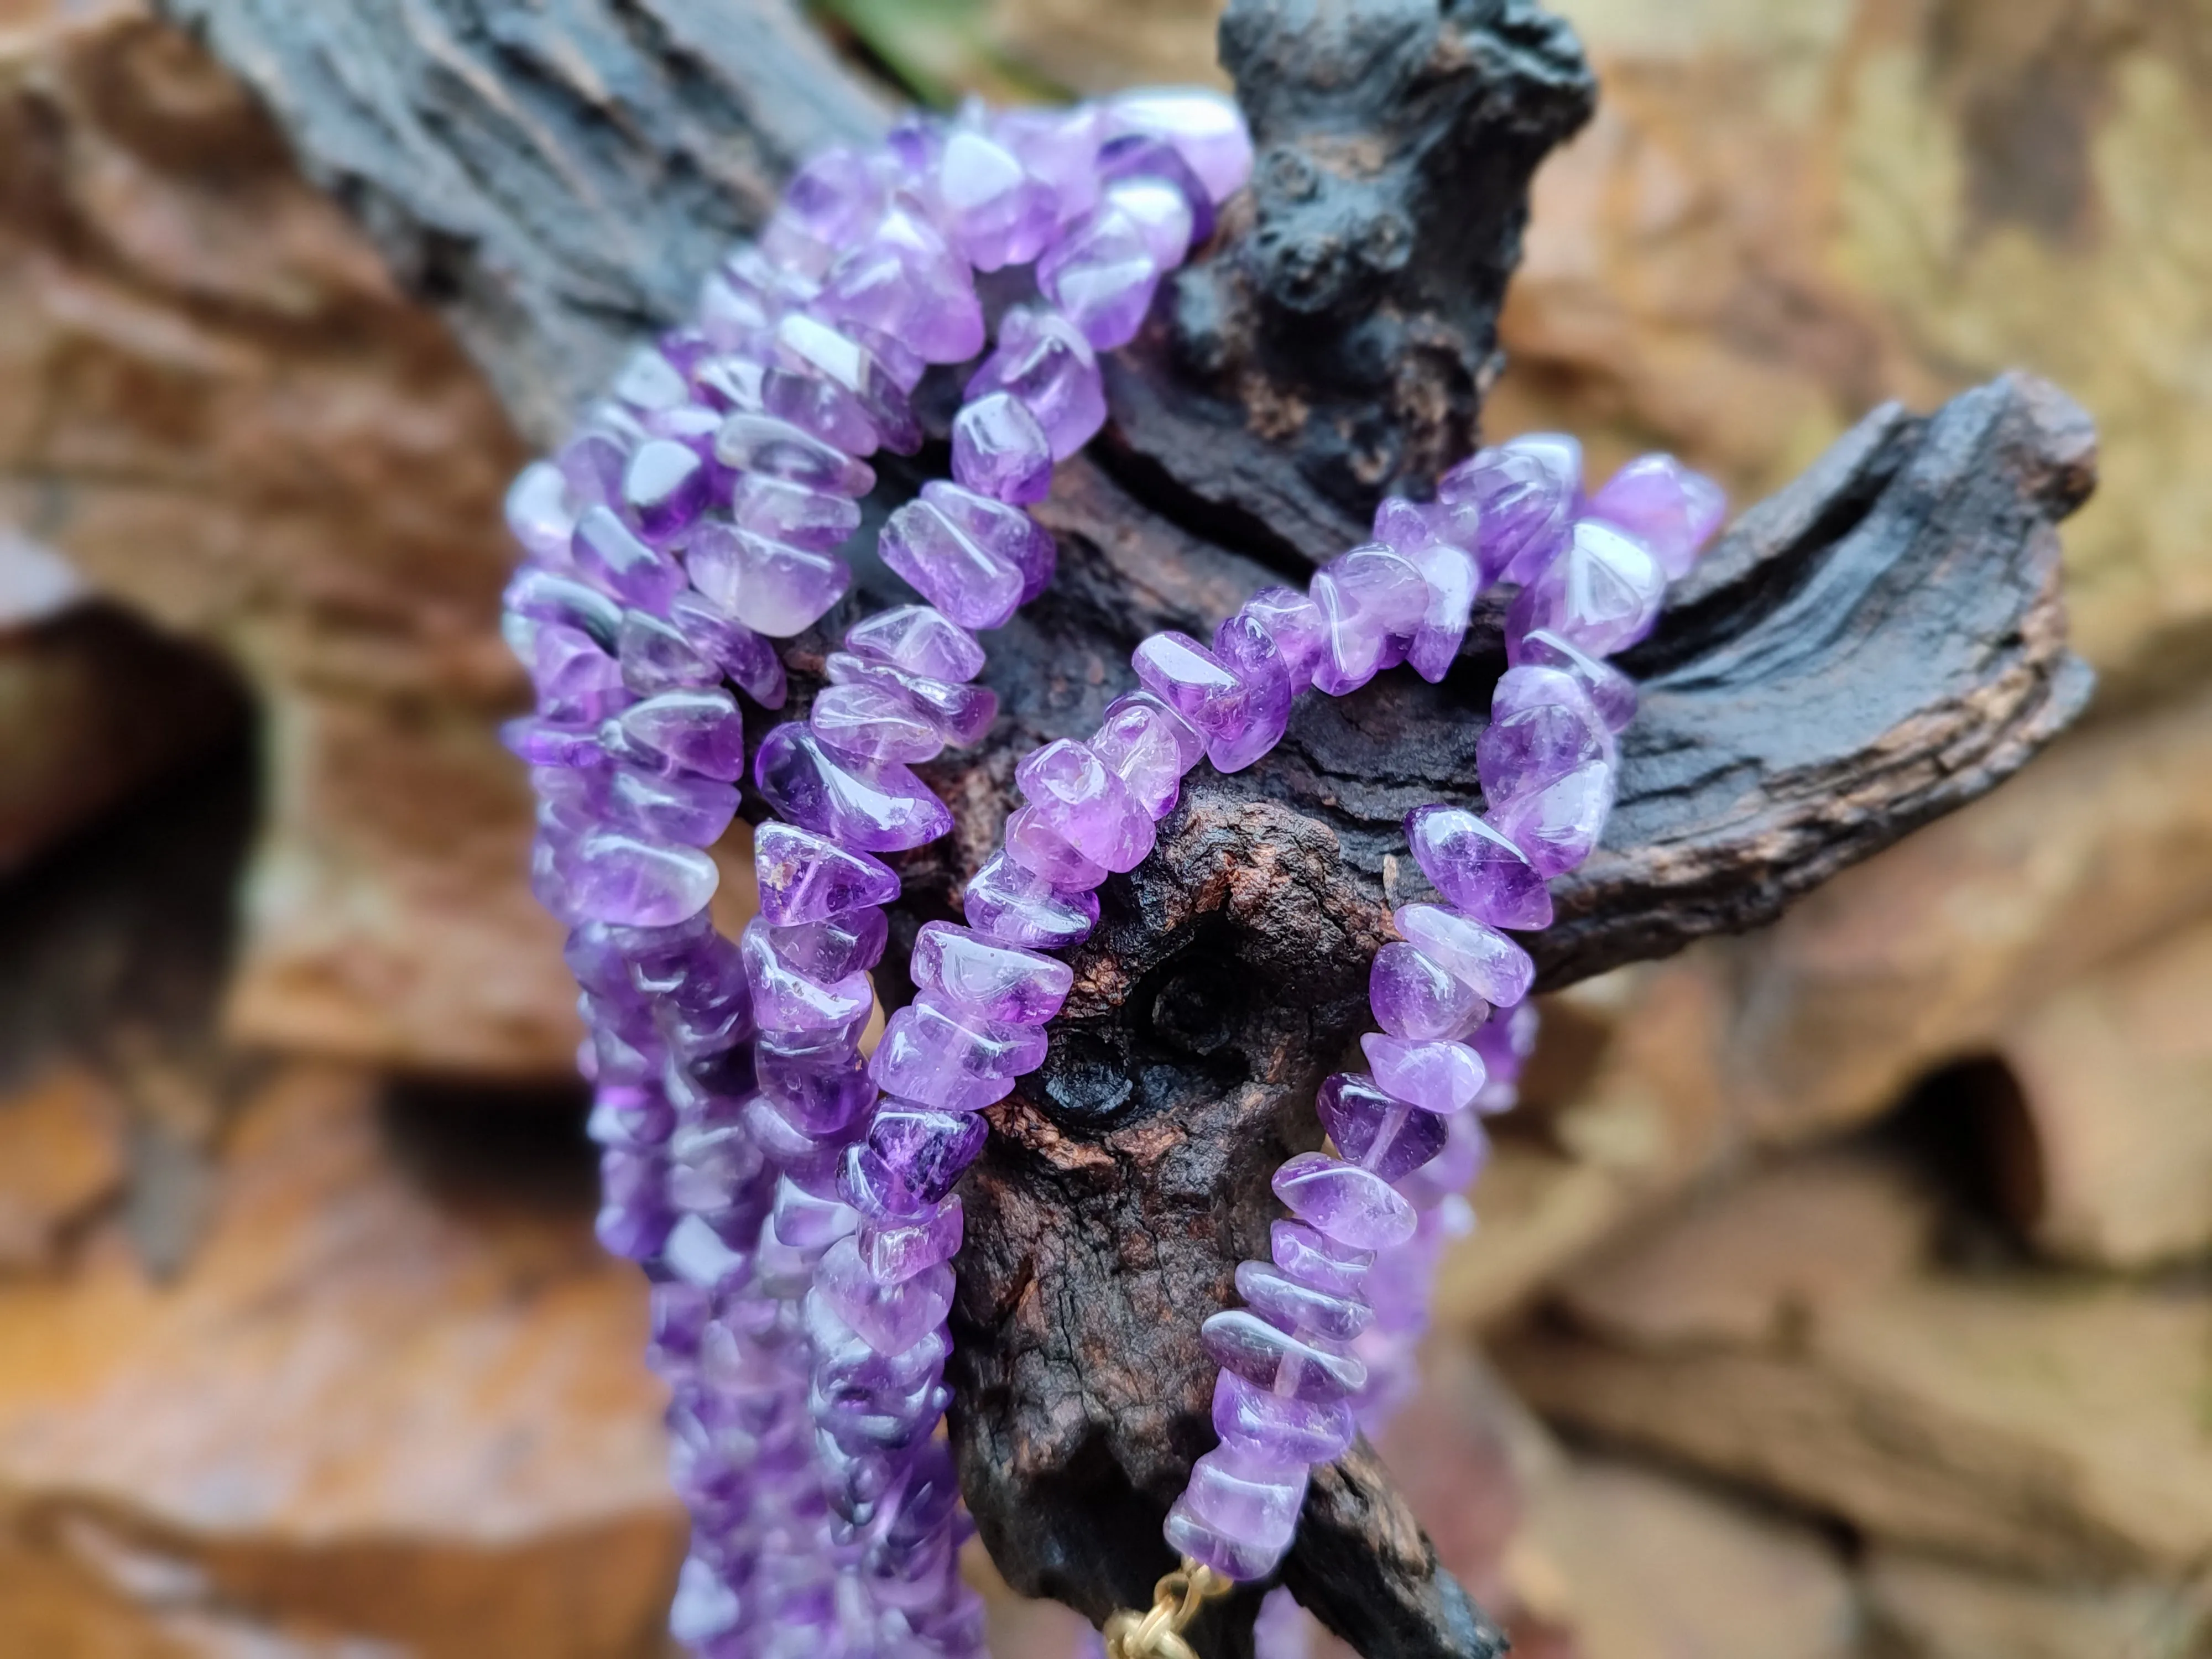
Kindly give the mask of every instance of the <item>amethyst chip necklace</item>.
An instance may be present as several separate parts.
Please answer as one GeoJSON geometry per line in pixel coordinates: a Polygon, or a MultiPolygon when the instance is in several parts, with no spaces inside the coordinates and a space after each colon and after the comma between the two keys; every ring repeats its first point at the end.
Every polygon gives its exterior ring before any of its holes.
{"type": "Polygon", "coordinates": [[[1283,1168],[1272,1260],[1237,1270],[1242,1307],[1206,1322],[1220,1445],[1200,1459],[1166,1529],[1185,1563],[1150,1613],[1117,1614],[1107,1634],[1119,1654],[1172,1654],[1205,1595],[1271,1572],[1290,1540],[1308,1475],[1403,1396],[1435,1254],[1456,1230],[1483,1143],[1474,1113],[1504,1108],[1533,1033],[1528,957],[1503,932],[1549,922],[1546,884],[1595,844],[1634,690],[1603,658],[1640,636],[1721,514],[1717,491],[1662,456],[1633,463],[1585,502],[1571,441],[1530,438],[1482,453],[1440,479],[1436,502],[1385,501],[1370,542],[1330,562],[1304,593],[1267,589],[1200,641],[1163,633],[1134,653],[1138,681],[1088,740],[1048,743],[1017,768],[1024,804],[963,895],[963,925],[926,924],[909,963],[915,992],[866,1062],[859,1048],[899,876],[877,856],[933,841],[951,817],[909,767],[983,735],[997,715],[977,640],[1051,582],[1054,543],[1025,511],[1106,416],[1096,355],[1134,336],[1162,276],[1203,240],[1252,161],[1241,118],[1215,94],[1163,90],[1074,108],[908,120],[874,154],[830,151],[800,172],[761,237],[707,277],[695,323],[635,356],[566,447],[517,479],[507,516],[528,556],[507,592],[507,634],[538,688],[538,710],[507,730],[541,799],[532,885],[570,933],[604,1173],[600,1238],[653,1279],[653,1362],[670,1386],[672,1477],[695,1522],[672,1628],[702,1656],[980,1654],[981,1611],[957,1571],[965,1522],[940,1424],[960,1205],[952,1188],[987,1136],[981,1112],[1037,1066],[1073,973],[1050,954],[1089,935],[1104,877],[1141,863],[1197,761],[1239,770],[1281,739],[1297,690],[1343,694],[1401,661],[1440,679],[1483,587],[1515,583],[1505,674],[1477,755],[1488,817],[1437,805],[1408,819],[1413,856],[1445,902],[1404,907],[1371,971],[1370,1073],[1330,1078],[1318,1103],[1337,1155],[1305,1154],[1283,1168]],[[910,396],[928,364],[969,362],[988,344],[974,273],[1031,264],[1039,301],[1006,312],[951,426],[953,480],[928,483],[883,527],[883,559],[927,599],[854,623],[805,720],[775,726],[755,750],[752,778],[776,817],[755,836],[759,914],[733,942],[708,916],[746,750],[732,685],[764,708],[784,702],[783,664],[769,641],[812,626],[850,584],[838,547],[857,529],[873,450],[920,447],[910,396]]]}

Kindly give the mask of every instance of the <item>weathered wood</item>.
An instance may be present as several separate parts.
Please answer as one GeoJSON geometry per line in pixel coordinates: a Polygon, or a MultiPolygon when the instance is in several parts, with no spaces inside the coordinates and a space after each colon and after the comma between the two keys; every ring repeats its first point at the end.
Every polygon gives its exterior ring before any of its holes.
{"type": "Polygon", "coordinates": [[[699,276],[734,238],[759,224],[785,175],[816,149],[880,131],[890,106],[837,63],[790,0],[351,0],[343,4],[298,4],[295,0],[161,0],[165,15],[194,29],[260,94],[290,136],[303,168],[359,216],[401,280],[444,310],[527,437],[550,445],[641,336],[688,310],[699,276]]]}
{"type": "MultiPolygon", "coordinates": [[[[1099,1617],[1145,1598],[1166,1561],[1157,1522],[1210,1436],[1200,1322],[1228,1300],[1233,1263],[1264,1249],[1273,1167],[1320,1139],[1310,1092],[1365,1020],[1365,969],[1395,902],[1421,890],[1398,826],[1425,800],[1478,801],[1474,747],[1502,659],[1493,607],[1441,686],[1392,673],[1346,700],[1305,699],[1277,752],[1233,779],[1196,774],[1146,866],[1110,882],[1045,1067],[993,1113],[990,1146],[966,1182],[952,1425],[969,1504],[1008,1580],[1099,1617]]],[[[982,748],[927,769],[956,811],[955,836],[908,857],[897,935],[945,913],[1004,821],[1016,757],[1042,738],[1082,733],[1130,679],[1128,648],[1162,625],[1203,631],[1253,589],[1348,544],[1386,484],[1421,482],[1471,443],[1535,161],[1587,115],[1592,86],[1571,34],[1526,0],[1370,0],[1326,7],[1235,0],[1223,40],[1262,144],[1257,184],[1110,374],[1115,421],[1094,458],[1068,464],[1042,514],[1062,547],[1054,588],[990,641],[1003,718],[982,748]]],[[[2066,652],[2052,527],[2091,487],[2094,441],[2083,415],[2048,386],[2014,376],[1923,417],[1877,410],[1798,483],[1741,518],[1635,656],[1645,705],[1624,743],[1621,800],[1598,856],[1559,889],[1560,923],[1532,943],[1550,986],[1772,918],[1798,893],[2007,776],[2081,708],[2088,672],[2066,652]]],[[[309,166],[362,209],[406,276],[441,303],[533,431],[582,394],[628,331],[672,318],[723,233],[757,217],[769,176],[816,138],[866,129],[876,106],[796,36],[775,2],[377,0],[343,21],[260,0],[170,0],[266,91],[309,166]],[[757,19],[766,47],[708,29],[708,15],[757,19]]],[[[1448,1576],[1365,1449],[1319,1474],[1283,1582],[1370,1659],[1472,1659],[1499,1644],[1448,1576]]],[[[866,557],[848,610],[787,653],[802,709],[830,635],[897,585],[866,557]]],[[[1245,1654],[1255,1596],[1220,1608],[1200,1634],[1208,1654],[1245,1654]]],[[[885,505],[945,459],[886,468],[885,505]]]]}

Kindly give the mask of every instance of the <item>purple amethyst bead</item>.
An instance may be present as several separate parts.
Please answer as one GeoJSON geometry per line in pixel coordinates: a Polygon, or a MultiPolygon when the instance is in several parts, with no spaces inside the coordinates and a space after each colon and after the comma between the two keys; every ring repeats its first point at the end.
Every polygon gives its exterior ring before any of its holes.
{"type": "Polygon", "coordinates": [[[988,858],[965,885],[962,908],[968,925],[978,933],[999,943],[1031,950],[1065,949],[1087,938],[1098,920],[1098,901],[1093,891],[1063,891],[1008,857],[1002,848],[988,858]]]}
{"type": "Polygon", "coordinates": [[[910,771],[896,764],[864,769],[845,765],[827,751],[811,731],[793,722],[776,726],[763,741],[755,758],[754,780],[772,808],[787,819],[858,850],[905,850],[935,839],[951,829],[951,811],[910,771]]]}
{"type": "Polygon", "coordinates": [[[1137,334],[1149,309],[1162,270],[1141,229],[1128,215],[1103,204],[1052,246],[1037,264],[1037,287],[1097,350],[1126,345],[1137,334]]]}
{"type": "Polygon", "coordinates": [[[1236,1371],[1220,1371],[1213,1395],[1212,1422],[1222,1440],[1241,1442],[1285,1466],[1331,1462],[1348,1449],[1358,1431],[1346,1401],[1310,1401],[1279,1395],[1255,1385],[1236,1371]]]}
{"type": "Polygon", "coordinates": [[[1417,904],[1399,907],[1393,916],[1401,935],[1495,1007],[1510,1006],[1523,1000],[1533,983],[1535,966],[1526,951],[1503,933],[1480,922],[1435,906],[1417,904]]]}
{"type": "Polygon", "coordinates": [[[1480,1053],[1466,1044],[1452,1041],[1415,1042],[1379,1032],[1363,1035],[1361,1043],[1376,1084],[1394,1097],[1447,1116],[1474,1105],[1486,1080],[1486,1070],[1480,1053]]]}
{"type": "Polygon", "coordinates": [[[1486,803],[1493,809],[1562,778],[1582,765],[1613,760],[1614,748],[1611,733],[1591,700],[1571,673],[1529,665],[1510,669],[1499,680],[1493,695],[1491,720],[1477,744],[1478,774],[1486,803]]]}
{"type": "Polygon", "coordinates": [[[1370,968],[1370,1005],[1376,1019],[1389,1034],[1419,1041],[1457,1038],[1468,1034],[1487,1016],[1487,1006],[1476,993],[1412,944],[1396,940],[1382,946],[1370,968]]]}
{"type": "Polygon", "coordinates": [[[1382,1177],[1374,1172],[1319,1153],[1302,1153],[1279,1168],[1271,1185],[1277,1196],[1299,1218],[1336,1243],[1363,1249],[1391,1249],[1411,1238],[1414,1226],[1413,1207],[1382,1177]]]}
{"type": "Polygon", "coordinates": [[[1509,655],[1517,665],[1555,668],[1572,676],[1592,702],[1611,732],[1624,731],[1634,716],[1638,699],[1636,684],[1617,668],[1586,653],[1561,636],[1543,629],[1508,640],[1509,655]]]}
{"type": "Polygon", "coordinates": [[[999,943],[963,927],[933,921],[921,928],[912,956],[911,975],[918,990],[935,990],[949,1000],[992,1019],[1025,1024],[1043,1024],[1057,1013],[1073,984],[1073,970],[1066,964],[1034,951],[999,943]]]}
{"type": "Polygon", "coordinates": [[[1218,204],[1236,192],[1249,178],[1253,160],[1252,140],[1235,100],[1224,94],[1199,88],[1160,88],[1131,90],[1116,94],[1105,106],[1109,133],[1137,132],[1163,139],[1176,149],[1218,204]]]}
{"type": "Polygon", "coordinates": [[[1445,472],[1437,482],[1437,500],[1449,506],[1474,506],[1480,513],[1480,545],[1477,548],[1483,586],[1502,580],[1526,584],[1550,561],[1566,538],[1579,491],[1582,461],[1579,443],[1565,434],[1534,433],[1482,451],[1445,472]]]}
{"type": "Polygon", "coordinates": [[[791,824],[772,822],[762,824],[754,837],[754,862],[759,885],[761,915],[773,927],[803,925],[895,902],[902,892],[898,874],[874,857],[842,847],[833,841],[791,824]]]}
{"type": "Polygon", "coordinates": [[[1117,775],[1084,744],[1060,738],[1030,754],[1017,766],[1016,782],[1038,818],[1079,854],[1111,872],[1133,869],[1151,851],[1155,836],[1151,815],[1130,796],[1117,775]]]}
{"type": "Polygon", "coordinates": [[[1614,789],[1613,768],[1601,760],[1581,766],[1554,781],[1534,788],[1498,808],[1491,815],[1498,830],[1518,846],[1540,876],[1557,875],[1578,866],[1595,848],[1610,810],[1614,789]]]}
{"type": "Polygon", "coordinates": [[[1443,1149],[1446,1117],[1399,1101],[1362,1073],[1339,1073],[1326,1079],[1317,1095],[1317,1111],[1343,1159],[1394,1183],[1429,1162],[1443,1149]]]}
{"type": "Polygon", "coordinates": [[[1413,563],[1379,544],[1357,548],[1333,561],[1315,576],[1310,591],[1324,627],[1324,651],[1313,675],[1313,686],[1330,696],[1341,696],[1364,684],[1378,672],[1402,661],[1421,625],[1428,604],[1427,585],[1413,563]]]}
{"type": "Polygon", "coordinates": [[[1455,908],[1494,927],[1530,930],[1549,927],[1554,912],[1543,875],[1509,836],[1466,810],[1438,804],[1416,809],[1406,820],[1406,830],[1415,861],[1427,878],[1455,908]]]}
{"type": "Polygon", "coordinates": [[[1252,764],[1272,750],[1285,733],[1294,690],[1281,648],[1260,617],[1241,611],[1223,622],[1212,642],[1215,657],[1240,681],[1246,691],[1237,729],[1218,732],[1208,739],[1208,757],[1218,771],[1228,775],[1252,764]]]}
{"type": "Polygon", "coordinates": [[[954,478],[963,486],[1005,502],[1021,504],[1043,501],[1050,492],[1054,459],[1050,442],[1036,417],[1012,394],[1000,391],[965,404],[953,421],[952,459],[954,478]]]}
{"type": "Polygon", "coordinates": [[[1120,778],[1131,796],[1157,823],[1172,811],[1178,799],[1182,775],[1203,756],[1203,740],[1197,732],[1158,698],[1142,691],[1125,696],[1109,706],[1098,730],[1089,741],[1090,749],[1120,778]]]}
{"type": "Polygon", "coordinates": [[[1508,659],[1518,661],[1511,641],[1537,629],[1559,635],[1594,657],[1611,654],[1644,638],[1656,621],[1664,592],[1666,575],[1648,550],[1623,532],[1587,518],[1575,524],[1566,547],[1528,581],[1507,612],[1508,659]]]}
{"type": "Polygon", "coordinates": [[[694,586],[720,610],[750,629],[773,637],[787,637],[803,631],[833,606],[848,587],[852,575],[845,562],[825,552],[779,542],[726,525],[710,521],[696,527],[687,543],[684,563],[694,586]]]}
{"type": "Polygon", "coordinates": [[[1726,514],[1726,498],[1720,487],[1710,478],[1688,469],[1672,455],[1655,453],[1630,461],[1589,499],[1586,513],[1627,532],[1651,551],[1669,580],[1686,574],[1726,514]]]}
{"type": "Polygon", "coordinates": [[[858,656],[928,678],[953,682],[968,681],[981,670],[986,659],[983,648],[967,630],[929,606],[907,605],[878,611],[853,624],[844,637],[845,649],[858,656]]]}
{"type": "Polygon", "coordinates": [[[1107,413],[1097,359],[1089,340],[1060,313],[1045,307],[1018,306],[1008,311],[1001,323],[996,348],[968,383],[964,394],[970,402],[1005,390],[1023,402],[1046,433],[1054,461],[1066,459],[1082,447],[1103,423],[1107,413]]]}

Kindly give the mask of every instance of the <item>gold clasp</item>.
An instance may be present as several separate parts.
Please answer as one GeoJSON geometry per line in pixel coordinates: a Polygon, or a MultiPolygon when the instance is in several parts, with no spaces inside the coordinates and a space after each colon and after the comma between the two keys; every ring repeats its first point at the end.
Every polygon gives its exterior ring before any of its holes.
{"type": "Polygon", "coordinates": [[[1181,1634],[1196,1618],[1205,1603],[1229,1593],[1235,1582],[1185,1557],[1181,1567],[1157,1581],[1152,1607],[1142,1613],[1125,1609],[1110,1615],[1103,1628],[1107,1659],[1196,1659],[1195,1652],[1181,1634]]]}

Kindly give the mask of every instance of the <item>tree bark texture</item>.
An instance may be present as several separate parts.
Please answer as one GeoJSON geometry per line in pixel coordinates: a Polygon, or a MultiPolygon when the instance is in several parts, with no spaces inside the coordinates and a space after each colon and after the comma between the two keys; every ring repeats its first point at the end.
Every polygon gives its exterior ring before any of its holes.
{"type": "MultiPolygon", "coordinates": [[[[1346,699],[1304,698],[1277,751],[1236,777],[1195,773],[1145,866],[1109,881],[1045,1066],[992,1113],[993,1139],[965,1183],[952,1426],[969,1504],[1009,1582],[1091,1616],[1145,1602],[1167,1559],[1158,1522],[1211,1434],[1200,1321],[1231,1301],[1233,1264],[1265,1250],[1273,1169],[1320,1140],[1311,1091],[1367,1023],[1366,970],[1395,904],[1425,891],[1399,826],[1424,801],[1480,802],[1474,750],[1503,656],[1493,605],[1439,686],[1395,672],[1346,699]]],[[[1158,627],[1204,633],[1259,585],[1293,579],[1357,541],[1380,494],[1424,485],[1473,445],[1535,164],[1589,117],[1595,87],[1570,31],[1528,0],[1233,0],[1221,40],[1259,144],[1255,181],[1109,372],[1113,422],[1039,511],[1061,546],[1054,586],[988,643],[1003,716],[984,746],[926,769],[956,811],[956,834],[908,857],[895,939],[955,909],[959,884],[997,841],[1018,755],[1048,738],[1083,734],[1131,680],[1128,650],[1158,627]]],[[[1644,700],[1623,742],[1620,799],[1598,854],[1557,888],[1559,923],[1530,940],[1547,988],[1770,920],[1809,887],[2007,777],[2083,708],[2091,677],[2066,647],[2054,527],[2093,488],[2095,438],[2083,413],[2049,385],[2013,375],[1962,395],[1927,417],[1878,408],[1789,489],[1742,514],[1631,659],[1644,700]]],[[[446,310],[526,431],[548,439],[637,334],[680,316],[696,279],[729,236],[759,221],[778,175],[817,143],[875,131],[886,106],[837,65],[778,0],[362,0],[338,9],[260,0],[168,0],[270,101],[310,172],[356,207],[402,275],[446,310]]],[[[1449,1577],[1370,1449],[1318,1473],[1282,1582],[1369,1659],[1474,1659],[1503,1641],[1449,1577]]],[[[897,586],[865,552],[848,607],[787,652],[801,713],[831,638],[897,586]]],[[[962,374],[924,382],[940,441],[886,472],[871,524],[934,471],[962,374]]],[[[1257,1596],[1241,1594],[1196,1633],[1208,1654],[1245,1655],[1257,1596]]]]}

